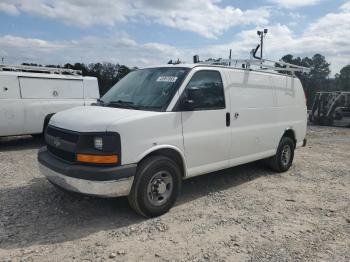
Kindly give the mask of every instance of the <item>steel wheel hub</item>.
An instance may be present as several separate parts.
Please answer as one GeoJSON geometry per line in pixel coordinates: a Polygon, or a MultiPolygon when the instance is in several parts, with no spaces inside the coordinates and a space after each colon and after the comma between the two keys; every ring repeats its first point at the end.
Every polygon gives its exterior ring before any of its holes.
{"type": "Polygon", "coordinates": [[[161,180],[158,184],[157,191],[158,194],[164,194],[166,191],[166,184],[162,181],[161,180]]]}
{"type": "Polygon", "coordinates": [[[160,171],[156,173],[155,173],[150,180],[147,187],[147,195],[148,199],[153,205],[158,206],[159,206],[165,203],[170,197],[173,190],[173,179],[171,175],[168,171],[160,171]]]}
{"type": "Polygon", "coordinates": [[[289,145],[285,145],[283,148],[282,153],[282,164],[286,166],[290,161],[291,156],[292,154],[291,149],[289,145]]]}

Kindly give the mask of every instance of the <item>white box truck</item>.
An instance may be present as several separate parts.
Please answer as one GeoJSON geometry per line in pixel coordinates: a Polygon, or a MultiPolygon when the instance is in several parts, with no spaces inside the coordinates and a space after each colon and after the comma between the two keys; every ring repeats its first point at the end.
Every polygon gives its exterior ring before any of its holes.
{"type": "MultiPolygon", "coordinates": [[[[55,185],[66,190],[103,197],[129,196],[130,205],[139,213],[147,217],[160,215],[168,211],[174,203],[181,187],[182,180],[207,173],[262,159],[266,159],[272,169],[278,172],[287,171],[292,164],[295,149],[305,145],[307,117],[306,101],[300,80],[296,77],[263,70],[259,61],[257,71],[249,68],[242,69],[216,65],[196,64],[180,64],[141,69],[131,72],[104,95],[96,106],[80,107],[55,114],[50,121],[45,137],[47,146],[39,151],[38,156],[40,171],[55,185]]],[[[297,70],[294,68],[283,68],[284,71],[297,70]]]]}
{"type": "Polygon", "coordinates": [[[82,77],[78,71],[66,69],[23,66],[14,66],[0,65],[0,136],[8,136],[29,134],[31,135],[44,133],[43,132],[52,115],[60,111],[78,106],[89,105],[94,102],[100,97],[97,79],[94,77],[82,77]]]}

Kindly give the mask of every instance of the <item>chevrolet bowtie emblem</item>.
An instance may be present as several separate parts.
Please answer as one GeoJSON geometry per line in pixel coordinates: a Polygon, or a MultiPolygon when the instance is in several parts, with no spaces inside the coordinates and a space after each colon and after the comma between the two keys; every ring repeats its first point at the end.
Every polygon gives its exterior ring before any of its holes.
{"type": "Polygon", "coordinates": [[[55,137],[53,140],[53,143],[55,147],[60,147],[61,143],[61,139],[59,137],[55,137]]]}

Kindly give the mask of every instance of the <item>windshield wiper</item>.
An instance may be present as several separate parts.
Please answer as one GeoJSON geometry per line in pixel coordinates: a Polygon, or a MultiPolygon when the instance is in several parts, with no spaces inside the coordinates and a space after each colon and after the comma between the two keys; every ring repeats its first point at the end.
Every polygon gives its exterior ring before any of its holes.
{"type": "Polygon", "coordinates": [[[104,106],[105,104],[105,102],[103,100],[99,99],[97,99],[96,103],[93,103],[90,105],[95,106],[104,106]]]}
{"type": "Polygon", "coordinates": [[[152,111],[160,111],[162,108],[158,106],[138,106],[137,108],[141,110],[152,111]]]}
{"type": "Polygon", "coordinates": [[[111,101],[107,103],[105,103],[105,106],[119,107],[124,108],[130,109],[134,109],[135,107],[131,101],[126,101],[119,100],[115,101],[111,101]]]}

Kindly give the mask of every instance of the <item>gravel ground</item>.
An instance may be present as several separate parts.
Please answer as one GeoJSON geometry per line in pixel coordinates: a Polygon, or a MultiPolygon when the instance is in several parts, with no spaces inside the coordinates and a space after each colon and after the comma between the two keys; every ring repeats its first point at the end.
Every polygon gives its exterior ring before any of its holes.
{"type": "Polygon", "coordinates": [[[294,164],[288,172],[281,174],[274,173],[257,163],[242,166],[185,181],[182,193],[175,207],[168,213],[159,218],[147,220],[136,215],[129,207],[126,198],[104,200],[86,197],[72,197],[57,190],[40,175],[37,167],[36,154],[43,142],[28,137],[3,139],[0,145],[0,261],[170,261],[350,261],[350,128],[321,127],[311,126],[308,130],[308,146],[297,151],[294,164]]]}

